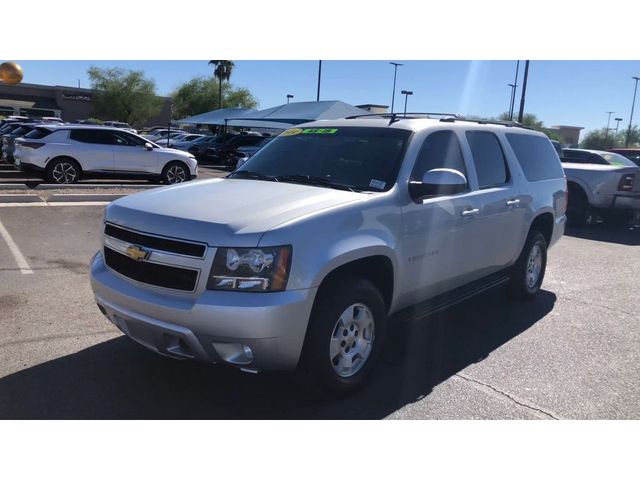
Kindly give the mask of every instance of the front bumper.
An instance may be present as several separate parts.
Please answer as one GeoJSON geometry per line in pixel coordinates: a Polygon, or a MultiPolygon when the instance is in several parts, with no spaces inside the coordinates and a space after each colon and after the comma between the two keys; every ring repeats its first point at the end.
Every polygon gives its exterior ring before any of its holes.
{"type": "Polygon", "coordinates": [[[102,254],[98,253],[91,262],[91,282],[96,301],[110,321],[128,336],[155,352],[176,358],[187,358],[210,363],[222,363],[253,370],[290,370],[296,367],[301,353],[309,317],[317,288],[268,293],[205,291],[196,295],[184,295],[159,292],[127,279],[109,269],[103,262],[102,254]],[[252,361],[237,361],[227,353],[235,345],[248,346],[252,353],[252,361]]]}

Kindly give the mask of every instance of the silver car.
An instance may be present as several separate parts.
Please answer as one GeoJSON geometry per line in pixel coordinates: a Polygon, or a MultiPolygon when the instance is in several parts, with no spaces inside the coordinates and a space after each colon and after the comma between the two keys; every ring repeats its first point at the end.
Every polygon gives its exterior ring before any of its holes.
{"type": "Polygon", "coordinates": [[[91,282],[98,307],[114,325],[135,341],[165,356],[234,366],[249,371],[296,369],[299,377],[326,392],[343,392],[361,385],[377,361],[387,335],[403,315],[425,315],[432,310],[505,282],[511,295],[524,300],[536,296],[544,277],[548,250],[564,233],[567,186],[558,157],[546,135],[514,126],[491,125],[454,118],[360,118],[315,122],[287,130],[229,176],[132,195],[112,202],[105,211],[103,246],[91,262],[91,282]]]}

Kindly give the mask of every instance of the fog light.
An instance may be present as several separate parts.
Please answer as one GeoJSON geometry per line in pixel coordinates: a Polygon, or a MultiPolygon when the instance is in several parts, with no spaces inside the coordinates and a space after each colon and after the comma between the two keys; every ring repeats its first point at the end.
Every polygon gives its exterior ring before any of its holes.
{"type": "Polygon", "coordinates": [[[253,354],[251,348],[247,345],[236,343],[231,343],[213,342],[212,345],[216,352],[224,361],[232,364],[243,365],[250,364],[253,360],[253,354]]]}

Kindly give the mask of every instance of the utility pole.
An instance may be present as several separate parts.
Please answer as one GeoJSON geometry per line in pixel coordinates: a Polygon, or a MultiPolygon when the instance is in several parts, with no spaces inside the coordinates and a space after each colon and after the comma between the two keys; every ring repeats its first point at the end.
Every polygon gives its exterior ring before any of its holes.
{"type": "Polygon", "coordinates": [[[525,68],[523,80],[523,84],[521,97],[520,108],[518,119],[518,123],[522,123],[523,119],[526,93],[529,65],[529,59],[525,63],[525,68]]]}
{"type": "Polygon", "coordinates": [[[320,90],[321,78],[322,60],[319,60],[318,67],[318,75],[317,94],[317,100],[315,101],[320,101],[320,90]]]}
{"type": "Polygon", "coordinates": [[[403,64],[393,62],[389,62],[390,64],[394,66],[394,74],[393,91],[392,95],[391,112],[392,113],[394,112],[394,108],[395,92],[396,84],[397,70],[398,66],[402,66],[403,64]]]}
{"type": "Polygon", "coordinates": [[[405,95],[404,115],[406,118],[407,106],[407,100],[409,95],[413,95],[413,91],[402,90],[401,93],[401,94],[405,95]]]}
{"type": "Polygon", "coordinates": [[[508,112],[509,120],[513,120],[513,111],[515,96],[515,90],[516,84],[507,84],[511,89],[511,93],[509,107],[508,112]]]}
{"type": "Polygon", "coordinates": [[[640,77],[632,77],[635,81],[634,95],[633,96],[632,106],[627,135],[625,145],[625,147],[629,147],[631,129],[632,127],[632,123],[635,103],[637,90],[638,80],[640,80],[640,77]]]}

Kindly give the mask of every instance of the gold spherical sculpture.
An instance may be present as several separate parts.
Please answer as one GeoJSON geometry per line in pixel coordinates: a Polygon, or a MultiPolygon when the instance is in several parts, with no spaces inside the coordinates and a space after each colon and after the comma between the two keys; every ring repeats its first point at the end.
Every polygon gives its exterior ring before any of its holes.
{"type": "Polygon", "coordinates": [[[8,85],[14,85],[20,83],[23,79],[23,72],[21,67],[17,64],[13,62],[5,62],[0,65],[0,83],[8,85]]]}

